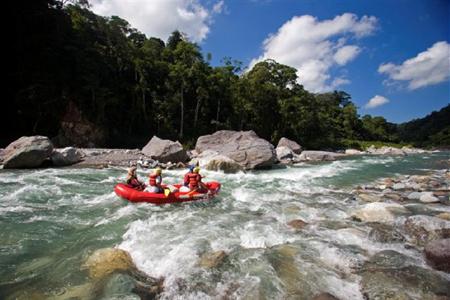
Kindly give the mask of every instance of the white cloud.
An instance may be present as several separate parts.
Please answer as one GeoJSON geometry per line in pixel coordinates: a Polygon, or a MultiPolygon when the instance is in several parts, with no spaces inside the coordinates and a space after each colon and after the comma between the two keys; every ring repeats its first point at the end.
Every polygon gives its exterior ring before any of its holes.
{"type": "Polygon", "coordinates": [[[408,83],[408,89],[413,90],[446,81],[450,76],[450,44],[444,41],[440,41],[435,43],[432,47],[412,58],[405,61],[401,65],[396,65],[393,63],[388,63],[380,65],[377,71],[382,74],[387,74],[388,78],[388,84],[394,82],[403,81],[408,83]]]}
{"type": "Polygon", "coordinates": [[[199,0],[92,0],[92,10],[97,14],[105,16],[117,15],[125,19],[134,27],[143,32],[150,37],[157,37],[166,40],[174,30],[178,30],[186,34],[193,42],[200,42],[205,39],[210,30],[210,26],[213,14],[222,12],[224,5],[224,1],[219,1],[214,4],[210,10],[201,4],[199,0]]]}
{"type": "Polygon", "coordinates": [[[368,102],[365,106],[366,109],[369,109],[377,107],[385,104],[390,102],[389,99],[386,98],[382,96],[377,95],[368,101],[368,102]]]}
{"type": "Polygon", "coordinates": [[[352,45],[353,46],[344,46],[338,49],[334,55],[334,59],[336,63],[340,65],[344,65],[355,58],[360,52],[360,48],[352,45]]]}
{"type": "Polygon", "coordinates": [[[224,0],[220,0],[220,1],[213,5],[212,11],[219,14],[223,12],[225,7],[225,5],[224,0]]]}
{"type": "Polygon", "coordinates": [[[314,92],[321,92],[335,89],[338,85],[349,83],[348,79],[342,77],[335,79],[331,78],[330,72],[333,67],[343,66],[355,58],[360,52],[360,48],[355,45],[346,45],[347,41],[351,38],[361,38],[374,32],[378,20],[372,16],[364,16],[360,18],[353,14],[346,13],[329,20],[320,21],[311,15],[296,16],[281,26],[276,34],[271,35],[263,42],[264,53],[258,58],[251,61],[250,67],[262,60],[271,58],[280,63],[295,67],[298,71],[299,81],[305,88],[314,92]]]}

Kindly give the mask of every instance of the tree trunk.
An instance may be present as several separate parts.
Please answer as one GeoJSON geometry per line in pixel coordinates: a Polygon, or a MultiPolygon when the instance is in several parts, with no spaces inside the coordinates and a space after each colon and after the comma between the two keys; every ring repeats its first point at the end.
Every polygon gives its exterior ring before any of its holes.
{"type": "Polygon", "coordinates": [[[197,102],[195,111],[194,122],[194,128],[196,128],[197,127],[198,115],[201,102],[201,98],[199,97],[197,97],[197,102]]]}
{"type": "Polygon", "coordinates": [[[216,120],[216,130],[217,132],[219,122],[220,110],[220,103],[221,105],[220,96],[218,99],[217,109],[216,120]]]}
{"type": "Polygon", "coordinates": [[[146,106],[146,102],[145,89],[142,89],[142,107],[144,116],[144,120],[147,120],[146,106]]]}
{"type": "Polygon", "coordinates": [[[183,84],[181,85],[180,102],[181,113],[180,120],[180,127],[179,138],[181,139],[183,137],[184,121],[184,102],[183,93],[184,87],[183,89],[183,84]]]}

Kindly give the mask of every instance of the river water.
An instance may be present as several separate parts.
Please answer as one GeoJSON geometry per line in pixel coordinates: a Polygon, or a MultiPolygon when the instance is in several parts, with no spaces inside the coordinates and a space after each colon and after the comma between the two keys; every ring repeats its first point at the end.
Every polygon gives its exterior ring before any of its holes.
{"type": "MultiPolygon", "coordinates": [[[[96,249],[107,247],[117,247],[129,251],[138,267],[152,276],[165,278],[164,298],[193,299],[228,297],[234,299],[281,299],[291,295],[310,296],[319,291],[329,292],[342,299],[363,299],[359,286],[360,278],[352,270],[375,253],[384,249],[391,249],[416,258],[417,264],[425,266],[420,253],[399,243],[377,243],[367,239],[368,225],[350,220],[350,215],[359,204],[350,192],[358,185],[368,184],[380,178],[408,174],[423,174],[429,170],[445,168],[442,161],[450,158],[449,152],[400,157],[365,156],[324,163],[308,164],[257,172],[230,174],[202,171],[207,180],[216,180],[222,182],[222,190],[217,198],[208,202],[156,206],[148,204],[130,204],[113,194],[113,186],[125,178],[126,170],[121,168],[91,169],[72,168],[0,171],[0,298],[15,297],[25,291],[36,291],[44,295],[57,295],[88,280],[86,272],[80,269],[86,257],[96,249]],[[222,250],[228,253],[226,260],[219,268],[205,269],[197,264],[202,254],[222,250]],[[310,224],[299,232],[285,224],[293,219],[301,219],[310,224]]],[[[165,183],[179,182],[185,170],[163,171],[165,183]]],[[[145,171],[139,170],[138,175],[144,179],[145,171]]]]}

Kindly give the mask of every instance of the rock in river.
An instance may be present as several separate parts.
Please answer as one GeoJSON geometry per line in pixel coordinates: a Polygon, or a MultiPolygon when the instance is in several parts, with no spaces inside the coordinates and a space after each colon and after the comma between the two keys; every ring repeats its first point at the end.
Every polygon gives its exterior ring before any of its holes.
{"type": "Polygon", "coordinates": [[[5,169],[10,168],[30,168],[39,167],[51,154],[53,150],[53,145],[47,137],[43,136],[24,136],[8,145],[5,149],[3,155],[3,163],[5,169]]]}
{"type": "Polygon", "coordinates": [[[65,147],[67,148],[59,149],[55,149],[52,154],[51,157],[52,162],[54,166],[66,166],[74,164],[82,160],[83,155],[82,151],[76,148],[72,147],[65,147]]]}
{"type": "Polygon", "coordinates": [[[303,161],[332,161],[345,156],[346,155],[338,153],[323,151],[303,151],[300,155],[299,159],[303,161]]]}
{"type": "Polygon", "coordinates": [[[296,154],[300,154],[302,151],[302,147],[296,142],[288,139],[284,137],[282,137],[279,141],[277,147],[277,148],[281,147],[285,147],[289,149],[294,153],[296,154]]]}
{"type": "Polygon", "coordinates": [[[374,202],[373,203],[369,203],[362,206],[352,214],[353,218],[359,221],[368,222],[372,222],[391,223],[395,220],[395,213],[404,214],[408,212],[402,205],[392,203],[374,202]]]}
{"type": "Polygon", "coordinates": [[[417,244],[421,246],[425,245],[427,242],[438,239],[446,238],[450,238],[450,221],[449,221],[434,217],[425,215],[415,215],[407,218],[404,225],[405,230],[411,237],[413,241],[417,244]]]}
{"type": "Polygon", "coordinates": [[[221,265],[227,256],[226,252],[224,251],[214,251],[216,252],[208,253],[204,254],[200,259],[199,264],[201,267],[211,269],[211,268],[215,268],[221,265]]]}
{"type": "Polygon", "coordinates": [[[438,299],[447,299],[438,297],[443,296],[450,296],[450,285],[448,279],[441,276],[436,272],[414,265],[412,259],[392,250],[385,250],[376,254],[367,262],[364,265],[360,272],[361,278],[361,291],[365,299],[371,300],[376,299],[404,300],[411,299],[427,299],[431,300],[438,299]]]}
{"type": "Polygon", "coordinates": [[[237,162],[226,156],[222,155],[215,151],[207,150],[198,155],[190,161],[190,165],[194,165],[198,164],[199,166],[208,170],[218,171],[222,171],[226,173],[235,173],[244,169],[237,162]]]}
{"type": "Polygon", "coordinates": [[[173,162],[184,162],[188,160],[188,156],[186,152],[178,141],[174,142],[169,140],[165,140],[161,139],[154,135],[152,138],[142,150],[142,153],[151,158],[157,160],[162,163],[173,162]]]}
{"type": "Polygon", "coordinates": [[[247,169],[270,168],[276,161],[276,155],[274,147],[267,141],[258,137],[254,131],[238,131],[221,130],[223,131],[218,131],[213,134],[199,137],[197,141],[195,150],[200,154],[207,150],[211,150],[215,151],[219,154],[230,158],[239,164],[242,168],[247,169]]]}
{"type": "Polygon", "coordinates": [[[450,238],[446,239],[434,240],[427,244],[424,250],[426,258],[431,265],[437,269],[450,273],[450,238]]]}

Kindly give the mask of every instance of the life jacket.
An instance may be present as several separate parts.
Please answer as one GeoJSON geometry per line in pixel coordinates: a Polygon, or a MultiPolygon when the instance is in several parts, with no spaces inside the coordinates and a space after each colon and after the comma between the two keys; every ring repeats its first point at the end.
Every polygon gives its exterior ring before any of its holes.
{"type": "Polygon", "coordinates": [[[190,189],[194,189],[198,187],[200,178],[199,174],[193,173],[189,173],[186,175],[188,180],[189,186],[190,189]]]}
{"type": "Polygon", "coordinates": [[[149,182],[150,186],[157,186],[157,178],[161,175],[155,174],[151,174],[149,177],[149,182]]]}

